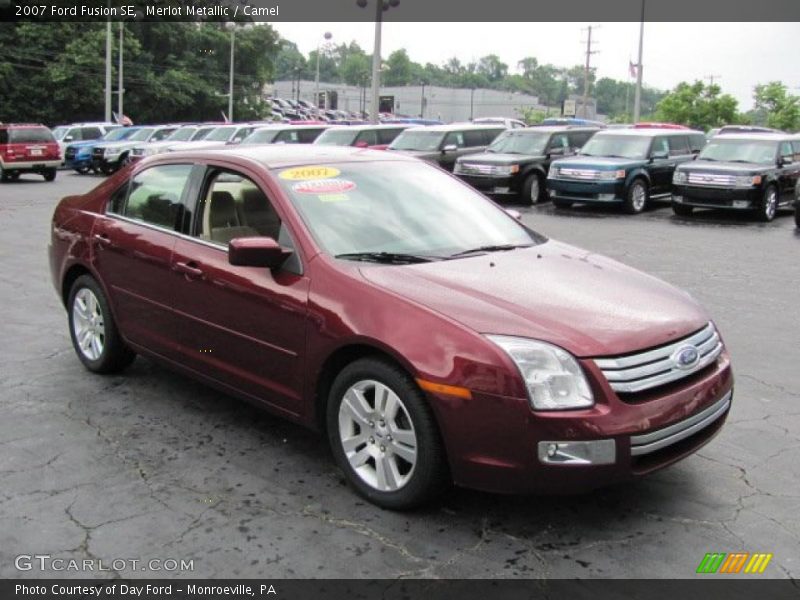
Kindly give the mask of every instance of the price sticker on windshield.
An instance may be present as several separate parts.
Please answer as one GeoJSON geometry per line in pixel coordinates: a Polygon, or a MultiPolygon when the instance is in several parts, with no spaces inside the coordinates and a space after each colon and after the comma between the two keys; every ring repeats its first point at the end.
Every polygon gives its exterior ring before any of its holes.
{"type": "Polygon", "coordinates": [[[335,178],[331,179],[305,181],[299,182],[292,185],[292,189],[295,193],[302,194],[312,194],[321,196],[326,195],[340,195],[351,191],[356,188],[355,182],[345,179],[335,178]]]}
{"type": "Polygon", "coordinates": [[[336,177],[340,174],[340,170],[332,167],[314,165],[291,168],[283,171],[278,175],[282,180],[296,181],[309,181],[330,179],[336,177]]]}

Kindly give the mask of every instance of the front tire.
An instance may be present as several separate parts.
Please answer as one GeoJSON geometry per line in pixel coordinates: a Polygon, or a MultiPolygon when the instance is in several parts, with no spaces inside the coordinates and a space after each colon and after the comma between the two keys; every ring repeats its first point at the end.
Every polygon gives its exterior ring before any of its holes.
{"type": "Polygon", "coordinates": [[[409,509],[422,505],[440,494],[450,481],[447,469],[444,450],[434,417],[422,393],[414,381],[405,371],[386,361],[374,358],[364,358],[351,363],[340,372],[331,387],[327,407],[327,427],[329,440],[335,459],[349,482],[357,492],[376,505],[393,510],[409,509]]]}
{"type": "Polygon", "coordinates": [[[71,289],[67,305],[70,333],[74,349],[78,357],[87,369],[96,373],[114,373],[122,370],[134,360],[135,354],[124,342],[117,329],[106,298],[101,288],[95,279],[87,274],[76,279],[71,289]]]}
{"type": "Polygon", "coordinates": [[[629,214],[639,214],[644,210],[648,202],[649,196],[648,188],[646,182],[641,179],[635,179],[628,188],[623,205],[624,211],[629,214]]]}
{"type": "Polygon", "coordinates": [[[542,201],[543,194],[542,185],[542,177],[535,173],[528,176],[525,180],[522,187],[521,199],[523,203],[534,205],[542,201]]]}
{"type": "Polygon", "coordinates": [[[769,222],[773,220],[777,211],[778,203],[778,192],[775,185],[768,185],[764,193],[761,204],[758,210],[757,215],[758,220],[765,222],[769,222]]]}

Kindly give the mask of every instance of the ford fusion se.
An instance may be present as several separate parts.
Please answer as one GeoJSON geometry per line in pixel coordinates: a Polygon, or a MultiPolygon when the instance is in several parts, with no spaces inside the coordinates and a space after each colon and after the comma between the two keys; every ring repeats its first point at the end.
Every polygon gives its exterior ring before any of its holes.
{"type": "Polygon", "coordinates": [[[87,194],[64,198],[55,210],[49,251],[53,282],[67,310],[70,335],[80,362],[96,374],[121,371],[140,353],[304,425],[326,432],[338,464],[356,491],[380,506],[402,510],[429,501],[450,484],[506,493],[578,492],[639,477],[690,455],[719,432],[731,407],[733,380],[729,356],[710,316],[685,292],[610,259],[543,237],[461,181],[425,162],[398,154],[343,147],[282,145],[170,153],[126,167],[87,194]]]}

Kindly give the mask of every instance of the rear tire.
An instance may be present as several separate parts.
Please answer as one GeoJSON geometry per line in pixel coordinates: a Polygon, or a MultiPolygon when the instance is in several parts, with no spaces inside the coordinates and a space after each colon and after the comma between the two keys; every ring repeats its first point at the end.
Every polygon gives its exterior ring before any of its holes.
{"type": "Polygon", "coordinates": [[[648,204],[649,196],[647,184],[643,179],[639,178],[632,182],[627,191],[623,205],[624,211],[629,214],[638,214],[642,212],[648,204]]]}
{"type": "Polygon", "coordinates": [[[694,207],[679,204],[672,202],[672,209],[675,214],[679,216],[686,217],[692,216],[694,207]]]}
{"type": "Polygon", "coordinates": [[[96,373],[105,374],[118,372],[130,365],[136,355],[125,343],[118,331],[106,298],[100,286],[94,278],[89,275],[81,275],[74,283],[70,292],[67,304],[69,327],[72,343],[78,357],[87,369],[96,373]]]}
{"type": "Polygon", "coordinates": [[[350,484],[361,495],[373,503],[384,508],[398,510],[410,509],[425,504],[440,494],[450,483],[444,449],[436,422],[423,394],[411,377],[395,364],[376,358],[362,358],[345,367],[336,378],[329,393],[326,416],[329,441],[335,458],[350,484]]]}
{"type": "Polygon", "coordinates": [[[53,168],[44,171],[42,174],[46,182],[51,182],[55,180],[57,175],[57,169],[53,168]]]}
{"type": "Polygon", "coordinates": [[[543,199],[543,194],[542,177],[535,173],[528,176],[525,180],[522,187],[521,199],[523,203],[532,205],[540,203],[543,199]]]}

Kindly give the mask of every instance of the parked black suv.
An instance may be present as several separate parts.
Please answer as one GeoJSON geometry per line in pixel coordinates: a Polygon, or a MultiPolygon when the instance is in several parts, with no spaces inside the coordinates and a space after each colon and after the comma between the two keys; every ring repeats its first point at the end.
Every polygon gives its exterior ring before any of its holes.
{"type": "Polygon", "coordinates": [[[500,134],[505,131],[505,127],[493,125],[475,125],[459,123],[449,125],[417,127],[406,129],[389,145],[388,150],[402,152],[434,163],[449,171],[453,171],[456,160],[462,155],[481,153],[500,134]]]}
{"type": "Polygon", "coordinates": [[[552,159],[575,154],[600,128],[595,127],[549,126],[507,130],[497,137],[484,153],[474,154],[457,159],[454,172],[458,177],[487,194],[501,196],[513,195],[528,203],[536,203],[547,197],[544,193],[547,175],[552,159]]]}
{"type": "Polygon", "coordinates": [[[682,216],[689,216],[696,207],[753,211],[761,221],[769,221],[773,219],[778,208],[792,204],[800,175],[800,138],[786,134],[755,133],[751,134],[730,134],[713,138],[698,156],[697,160],[680,166],[673,175],[673,192],[672,205],[675,213],[682,216]]]}
{"type": "Polygon", "coordinates": [[[554,204],[558,208],[570,207],[574,202],[609,204],[621,204],[625,211],[632,214],[641,212],[647,205],[650,199],[669,198],[671,194],[672,174],[677,165],[693,159],[706,143],[704,133],[691,130],[642,129],[605,130],[596,133],[583,147],[577,156],[555,160],[551,165],[548,177],[547,187],[554,204]]]}

